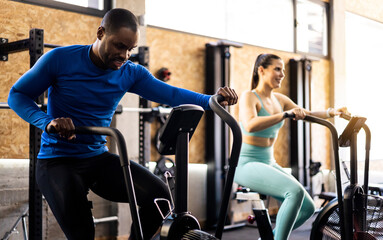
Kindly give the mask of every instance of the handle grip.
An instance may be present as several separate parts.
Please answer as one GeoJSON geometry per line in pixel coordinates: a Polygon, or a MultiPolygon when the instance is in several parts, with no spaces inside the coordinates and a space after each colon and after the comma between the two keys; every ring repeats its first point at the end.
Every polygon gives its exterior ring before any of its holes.
{"type": "Polygon", "coordinates": [[[54,126],[50,125],[48,125],[46,129],[46,132],[49,133],[58,133],[58,132],[54,126]]]}
{"type": "Polygon", "coordinates": [[[221,95],[215,95],[216,97],[216,101],[219,103],[225,100],[225,98],[221,95]]]}
{"type": "Polygon", "coordinates": [[[352,116],[348,114],[344,113],[342,113],[341,112],[340,117],[346,120],[351,120],[352,116]]]}
{"type": "Polygon", "coordinates": [[[297,116],[293,113],[291,113],[285,112],[283,115],[284,118],[288,118],[292,119],[296,117],[297,116]]]}

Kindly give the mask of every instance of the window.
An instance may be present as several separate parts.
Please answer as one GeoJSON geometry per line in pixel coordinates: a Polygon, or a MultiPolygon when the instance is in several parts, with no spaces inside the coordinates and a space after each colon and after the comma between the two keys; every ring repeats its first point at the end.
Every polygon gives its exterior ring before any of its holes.
{"type": "Polygon", "coordinates": [[[296,33],[297,51],[300,52],[310,53],[316,55],[320,55],[327,56],[328,50],[328,41],[327,12],[325,3],[321,2],[313,2],[305,0],[297,0],[296,7],[296,33]]]}
{"type": "Polygon", "coordinates": [[[191,1],[185,0],[146,0],[145,8],[146,12],[145,20],[149,25],[197,34],[217,38],[226,38],[226,0],[195,0],[191,1]]]}
{"type": "Polygon", "coordinates": [[[206,36],[234,41],[288,51],[293,51],[293,6],[291,0],[205,0],[196,0],[192,1],[182,0],[146,0],[146,20],[149,25],[172,29],[206,36]]]}
{"type": "MultiPolygon", "coordinates": [[[[383,49],[383,24],[358,15],[346,12],[345,31],[345,61],[346,83],[342,90],[346,93],[346,104],[349,110],[352,114],[367,117],[366,123],[369,127],[371,131],[371,145],[370,160],[383,160],[383,150],[380,146],[383,141],[383,125],[381,120],[382,116],[381,111],[379,106],[383,100],[380,87],[383,80],[380,73],[382,63],[383,49]]],[[[358,160],[364,160],[364,141],[365,137],[363,129],[358,135],[358,160]]]]}
{"type": "Polygon", "coordinates": [[[196,34],[254,45],[291,52],[302,52],[316,55],[327,56],[327,14],[326,3],[320,2],[318,3],[307,0],[196,0],[192,1],[188,0],[146,0],[146,21],[148,25],[171,29],[196,34]],[[294,16],[297,16],[298,20],[297,38],[298,44],[295,44],[294,16]]]}
{"type": "Polygon", "coordinates": [[[103,0],[53,0],[57,2],[61,2],[65,3],[79,6],[83,7],[87,7],[95,9],[102,10],[104,9],[104,5],[103,0]]]}
{"type": "Polygon", "coordinates": [[[13,0],[15,1],[32,4],[44,6],[59,9],[76,12],[90,15],[102,17],[107,11],[111,9],[111,0],[43,0],[13,0]]]}
{"type": "Polygon", "coordinates": [[[227,0],[227,32],[226,36],[229,40],[270,48],[292,52],[294,51],[294,29],[293,4],[291,0],[237,0],[227,0]]]}

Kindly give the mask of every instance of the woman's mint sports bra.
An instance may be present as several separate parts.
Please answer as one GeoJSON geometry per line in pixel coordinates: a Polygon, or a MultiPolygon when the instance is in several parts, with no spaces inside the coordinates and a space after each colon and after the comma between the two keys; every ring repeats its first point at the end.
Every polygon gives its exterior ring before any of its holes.
{"type": "MultiPolygon", "coordinates": [[[[242,124],[243,123],[240,123],[240,127],[241,127],[243,133],[246,135],[261,137],[266,138],[276,138],[279,130],[283,125],[284,123],[284,121],[282,121],[270,127],[260,131],[252,132],[247,132],[244,128],[242,124]]],[[[263,105],[263,103],[261,99],[257,93],[253,90],[252,92],[257,96],[260,101],[261,105],[261,108],[259,112],[258,111],[258,116],[271,116],[271,114],[267,112],[263,105]]],[[[281,107],[281,108],[283,112],[282,105],[281,107]]]]}

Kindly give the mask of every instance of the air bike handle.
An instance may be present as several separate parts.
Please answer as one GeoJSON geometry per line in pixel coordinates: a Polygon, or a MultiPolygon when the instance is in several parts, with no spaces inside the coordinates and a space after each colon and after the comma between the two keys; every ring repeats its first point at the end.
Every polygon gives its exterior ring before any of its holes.
{"type": "MultiPolygon", "coordinates": [[[[120,131],[114,128],[107,127],[87,126],[78,126],[80,127],[75,127],[74,133],[76,134],[93,135],[106,135],[111,137],[115,139],[117,143],[118,148],[121,161],[121,166],[129,165],[130,164],[128,160],[127,150],[124,137],[123,136],[120,131]]],[[[49,125],[47,129],[47,133],[57,133],[57,131],[53,126],[49,125]]]]}
{"type": "MultiPolygon", "coordinates": [[[[306,122],[314,123],[327,127],[330,131],[332,139],[333,150],[334,154],[335,165],[336,177],[340,179],[341,174],[340,171],[339,149],[338,140],[338,134],[336,129],[334,125],[330,122],[324,119],[317,117],[309,115],[306,115],[303,121],[308,121],[306,122]]],[[[341,181],[336,181],[337,189],[337,194],[339,210],[341,213],[345,212],[343,210],[343,201],[341,181]]],[[[344,233],[345,232],[344,225],[344,220],[343,215],[341,215],[340,218],[340,222],[342,237],[344,233]]],[[[286,113],[285,116],[288,118],[294,118],[296,114],[290,114],[286,113]]]]}
{"type": "MultiPolygon", "coordinates": [[[[137,237],[137,239],[142,240],[143,236],[141,224],[139,216],[136,198],[132,177],[130,169],[130,161],[129,163],[125,140],[121,132],[114,128],[107,127],[87,126],[80,126],[75,128],[74,134],[99,135],[106,135],[111,137],[115,139],[117,143],[118,150],[120,158],[120,163],[123,169],[129,203],[131,213],[133,222],[133,228],[137,237]]],[[[47,129],[47,133],[57,133],[56,129],[50,125],[47,129]]]]}
{"type": "Polygon", "coordinates": [[[230,199],[235,170],[238,163],[239,156],[242,144],[242,135],[241,130],[237,122],[219,103],[224,100],[224,97],[220,95],[215,95],[210,98],[209,103],[210,108],[229,126],[232,132],[233,138],[232,148],[231,153],[229,160],[229,168],[226,179],[225,183],[223,196],[218,219],[217,227],[215,235],[216,238],[221,239],[227,214],[229,202],[230,199]]]}

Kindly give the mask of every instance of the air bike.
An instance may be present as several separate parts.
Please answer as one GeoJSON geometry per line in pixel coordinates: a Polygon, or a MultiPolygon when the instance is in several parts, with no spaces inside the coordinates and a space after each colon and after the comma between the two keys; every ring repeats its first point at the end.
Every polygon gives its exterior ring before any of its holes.
{"type": "MultiPolygon", "coordinates": [[[[313,224],[310,237],[310,240],[320,240],[324,239],[343,240],[370,240],[383,239],[383,198],[380,196],[368,195],[369,157],[371,134],[367,125],[365,124],[366,118],[341,114],[341,117],[349,121],[342,134],[338,139],[338,134],[334,125],[328,121],[320,118],[308,115],[303,120],[309,122],[319,124],[328,128],[331,133],[335,164],[335,168],[337,197],[328,203],[318,214],[313,224]],[[358,185],[357,178],[357,135],[362,127],[366,134],[364,182],[363,186],[358,185]],[[345,189],[343,195],[339,155],[339,147],[350,147],[350,183],[345,189]]],[[[256,221],[259,228],[259,232],[262,240],[273,240],[273,235],[272,230],[267,212],[262,204],[254,204],[253,211],[255,215],[250,217],[252,221],[256,221]]],[[[288,115],[289,118],[294,118],[294,115],[288,115]]],[[[259,199],[254,199],[254,202],[259,202],[259,199]]]]}
{"type": "Polygon", "coordinates": [[[173,109],[161,130],[160,128],[157,146],[159,153],[163,155],[170,155],[175,154],[176,176],[174,196],[175,196],[174,202],[169,202],[170,210],[164,217],[159,239],[162,240],[187,240],[202,239],[206,240],[213,239],[221,239],[226,218],[233,182],[235,171],[237,165],[242,142],[242,136],[240,128],[236,121],[218,102],[222,101],[223,97],[219,95],[215,95],[210,98],[209,104],[210,108],[231,128],[233,136],[233,140],[231,153],[229,161],[229,167],[226,178],[216,231],[214,236],[200,230],[200,225],[197,219],[187,210],[188,188],[188,144],[204,112],[201,107],[193,105],[182,105],[173,109]]]}
{"type": "Polygon", "coordinates": [[[335,130],[331,130],[333,141],[336,172],[337,197],[327,204],[318,215],[314,222],[310,238],[311,240],[326,239],[363,240],[368,240],[383,239],[383,197],[375,195],[369,195],[369,158],[371,135],[369,128],[365,123],[366,118],[341,114],[340,117],[350,121],[341,135],[338,140],[335,129],[335,127],[328,125],[335,130]],[[338,145],[341,147],[350,147],[350,177],[349,175],[350,184],[346,187],[342,197],[342,184],[340,172],[340,166],[338,150],[338,145]],[[366,135],[365,146],[365,156],[364,179],[363,187],[358,184],[357,169],[357,135],[362,127],[366,135]]]}
{"type": "MultiPolygon", "coordinates": [[[[163,240],[220,239],[223,231],[234,177],[235,169],[237,165],[242,142],[242,138],[241,131],[235,119],[218,103],[224,99],[221,95],[215,95],[211,97],[209,102],[210,108],[226,122],[232,130],[233,136],[233,142],[231,154],[222,203],[219,216],[219,220],[216,231],[215,236],[200,230],[200,225],[197,219],[187,210],[188,180],[188,144],[204,112],[202,108],[195,105],[182,105],[173,108],[164,125],[160,130],[158,146],[159,152],[163,155],[175,154],[176,169],[175,190],[175,202],[164,199],[155,199],[155,204],[160,201],[168,201],[169,207],[168,213],[164,214],[159,210],[164,219],[160,234],[153,238],[163,240]]],[[[143,236],[138,209],[128,157],[127,150],[124,138],[120,131],[114,128],[106,127],[75,127],[75,134],[108,135],[116,140],[122,169],[123,169],[126,186],[133,225],[133,230],[137,236],[136,240],[143,240],[143,236]]],[[[53,133],[55,132],[55,128],[51,128],[46,131],[53,133]]]]}

